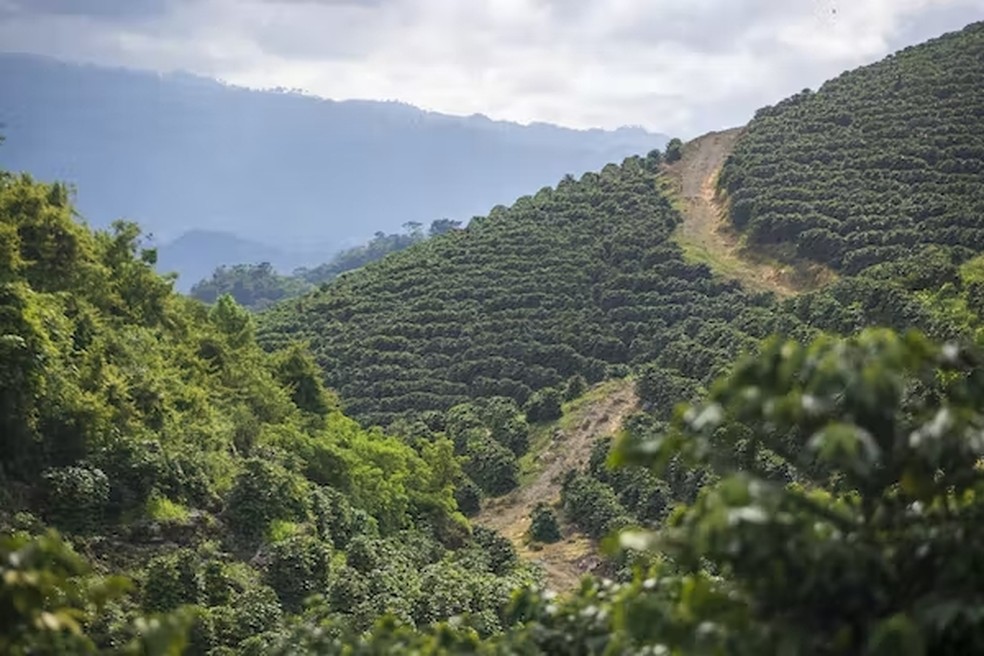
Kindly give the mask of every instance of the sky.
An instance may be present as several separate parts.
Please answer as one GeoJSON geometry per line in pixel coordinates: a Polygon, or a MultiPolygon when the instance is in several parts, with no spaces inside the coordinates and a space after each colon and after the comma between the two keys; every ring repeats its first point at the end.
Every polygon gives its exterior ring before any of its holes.
{"type": "Polygon", "coordinates": [[[0,51],[42,54],[67,60],[161,71],[181,70],[255,88],[294,87],[326,98],[400,100],[431,110],[460,115],[478,114],[524,123],[542,121],[578,128],[636,126],[687,138],[711,130],[745,124],[756,109],[900,49],[984,18],[983,0],[0,0],[0,51]]]}

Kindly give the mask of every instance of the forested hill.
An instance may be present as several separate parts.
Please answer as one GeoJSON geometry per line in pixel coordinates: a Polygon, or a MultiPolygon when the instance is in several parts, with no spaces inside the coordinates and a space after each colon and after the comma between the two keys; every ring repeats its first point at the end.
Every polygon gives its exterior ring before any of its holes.
{"type": "Polygon", "coordinates": [[[154,251],[143,249],[137,226],[122,222],[97,233],[76,222],[66,188],[0,172],[0,574],[0,653],[92,654],[116,653],[132,640],[154,641],[131,653],[269,653],[257,646],[284,636],[311,594],[323,594],[317,617],[360,633],[385,612],[399,609],[405,620],[423,625],[464,611],[481,615],[485,633],[494,630],[512,589],[537,580],[501,537],[471,528],[457,510],[454,493],[464,477],[448,440],[427,440],[416,447],[376,431],[367,431],[342,414],[308,353],[297,346],[266,354],[255,342],[252,315],[225,296],[212,307],[177,294],[153,269],[154,251]],[[189,651],[164,651],[164,638],[137,618],[195,605],[189,651]],[[134,586],[100,579],[51,538],[20,549],[29,534],[40,534],[57,527],[101,571],[131,578],[134,586]],[[29,613],[77,604],[74,611],[47,613],[45,622],[29,613]]]}
{"type": "Polygon", "coordinates": [[[753,243],[789,245],[797,255],[819,261],[847,273],[855,273],[871,265],[897,259],[926,244],[936,244],[968,254],[984,246],[984,23],[973,24],[961,31],[906,49],[873,65],[848,72],[822,86],[817,92],[804,92],[758,112],[741,137],[719,180],[731,197],[733,225],[746,232],[753,243]]]}
{"type": "Polygon", "coordinates": [[[473,221],[468,228],[418,244],[344,277],[323,291],[282,304],[261,315],[261,340],[271,347],[299,337],[309,340],[331,387],[339,392],[348,411],[368,422],[386,424],[402,415],[446,409],[471,397],[506,396],[523,405],[537,389],[559,387],[571,377],[581,375],[590,382],[651,360],[701,379],[748,342],[743,331],[760,338],[772,330],[768,296],[749,297],[733,282],[714,279],[706,266],[684,262],[679,248],[668,239],[680,218],[657,183],[658,153],[648,159],[633,157],[576,180],[570,178],[473,221]]]}
{"type": "Polygon", "coordinates": [[[524,126],[478,116],[457,117],[428,112],[400,103],[322,100],[298,93],[248,90],[189,75],[152,73],[69,64],[30,56],[0,54],[0,123],[8,141],[0,151],[0,165],[9,170],[26,170],[42,179],[70,181],[78,186],[77,209],[99,228],[118,218],[137,221],[163,245],[194,229],[213,236],[210,244],[183,243],[193,253],[167,252],[169,265],[199,260],[201,266],[178,281],[184,290],[221,264],[240,264],[236,238],[262,244],[271,250],[267,258],[283,270],[322,263],[335,251],[366,241],[377,231],[394,232],[406,221],[465,220],[570,173],[578,174],[663,145],[667,138],[638,129],[576,131],[545,124],[524,126]],[[227,233],[229,254],[215,250],[215,233],[227,233]]]}

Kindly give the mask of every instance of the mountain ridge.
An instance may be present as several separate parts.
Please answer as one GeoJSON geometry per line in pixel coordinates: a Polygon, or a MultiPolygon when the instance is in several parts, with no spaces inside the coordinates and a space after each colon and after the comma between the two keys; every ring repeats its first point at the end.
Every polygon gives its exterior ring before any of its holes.
{"type": "MultiPolygon", "coordinates": [[[[136,220],[165,244],[195,230],[219,231],[272,246],[291,256],[286,270],[319,262],[305,251],[312,242],[326,245],[322,261],[338,250],[368,240],[375,231],[392,232],[408,221],[428,222],[444,218],[466,221],[495,205],[560,179],[563,175],[597,169],[608,162],[663,146],[667,137],[630,128],[614,132],[521,124],[425,112],[409,105],[374,101],[339,101],[232,86],[205,78],[71,64],[48,58],[0,54],[0,85],[12,91],[0,97],[0,121],[7,139],[0,151],[0,164],[11,170],[29,170],[42,179],[64,180],[78,185],[77,209],[100,228],[117,218],[136,220]]],[[[207,263],[210,271],[221,264],[239,264],[227,254],[215,253],[207,263]]],[[[178,286],[187,289],[202,276],[181,275],[178,286]]]]}

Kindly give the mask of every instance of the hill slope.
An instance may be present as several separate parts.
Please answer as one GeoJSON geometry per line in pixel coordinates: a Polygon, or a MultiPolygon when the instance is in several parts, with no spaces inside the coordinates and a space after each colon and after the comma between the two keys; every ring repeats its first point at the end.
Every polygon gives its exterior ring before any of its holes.
{"type": "Polygon", "coordinates": [[[772,330],[769,298],[747,296],[736,283],[715,279],[706,266],[686,263],[678,246],[669,239],[680,218],[659,188],[651,163],[632,157],[619,166],[613,165],[518,200],[511,208],[499,207],[461,231],[432,239],[348,275],[321,292],[287,302],[261,315],[261,340],[272,346],[297,337],[309,340],[334,389],[339,391],[347,409],[365,421],[387,424],[400,416],[448,408],[471,397],[502,395],[524,404],[534,390],[557,386],[578,373],[593,382],[605,377],[607,368],[655,360],[701,379],[748,343],[772,330]]]}
{"type": "MultiPolygon", "coordinates": [[[[47,593],[14,604],[9,599],[20,591],[10,567],[40,567],[37,547],[12,556],[9,545],[51,526],[58,529],[102,571],[131,576],[134,587],[112,586],[118,599],[93,622],[86,621],[97,607],[83,601],[75,618],[103,649],[130,640],[137,616],[197,605],[189,654],[248,649],[282,637],[302,611],[307,596],[321,594],[320,618],[361,633],[386,611],[421,625],[470,611],[484,616],[484,631],[493,631],[514,587],[535,582],[535,572],[518,562],[508,542],[480,529],[473,532],[457,510],[453,492],[464,476],[447,440],[431,440],[414,447],[396,438],[365,430],[338,410],[309,354],[296,346],[266,354],[255,342],[252,315],[224,296],[212,308],[172,292],[169,282],[152,271],[153,252],[142,249],[136,225],[120,223],[108,232],[95,232],[75,222],[65,187],[0,173],[0,546],[4,609],[96,599],[100,591],[82,579],[66,582],[67,595],[47,593]]],[[[25,653],[96,653],[63,642],[25,653]]],[[[26,625],[25,633],[61,630],[58,618],[26,625]]],[[[19,635],[5,611],[0,647],[19,635]]],[[[60,573],[75,561],[61,554],[51,567],[60,573]]],[[[54,588],[50,580],[27,572],[23,579],[54,588]]]]}
{"type": "Polygon", "coordinates": [[[846,73],[824,84],[816,93],[804,92],[758,112],[739,140],[719,179],[732,199],[732,221],[754,244],[784,244],[795,254],[818,261],[846,273],[855,273],[873,264],[894,260],[928,244],[979,251],[984,247],[984,69],[984,23],[977,23],[957,32],[902,51],[878,63],[846,73]]]}
{"type": "Polygon", "coordinates": [[[585,470],[597,440],[611,437],[622,428],[625,417],[639,408],[632,380],[615,380],[603,384],[569,406],[557,426],[541,427],[541,444],[535,444],[527,456],[528,468],[523,474],[520,487],[507,495],[488,501],[473,521],[477,524],[497,531],[512,541],[520,556],[542,565],[547,585],[558,591],[571,591],[598,560],[593,542],[574,527],[568,527],[559,543],[531,545],[528,534],[532,512],[540,503],[559,507],[563,480],[571,471],[585,470]]]}
{"type": "Polygon", "coordinates": [[[718,180],[721,171],[743,129],[733,129],[707,134],[689,142],[682,148],[680,160],[667,166],[668,177],[672,182],[672,189],[679,201],[683,218],[674,237],[690,259],[707,263],[717,274],[739,280],[748,289],[775,293],[778,297],[786,297],[803,290],[813,288],[831,280],[830,273],[819,266],[800,263],[784,265],[768,255],[761,246],[754,248],[745,243],[729,221],[726,199],[719,191],[718,180]]]}
{"type": "MultiPolygon", "coordinates": [[[[526,126],[474,117],[446,116],[395,103],[359,101],[334,102],[296,94],[253,91],[186,75],[166,75],[65,64],[35,57],[1,55],[0,66],[0,123],[9,140],[0,151],[0,165],[10,170],[27,170],[43,179],[69,180],[79,185],[78,209],[97,223],[122,218],[139,221],[145,230],[167,243],[192,230],[224,232],[294,254],[284,266],[317,265],[341,248],[365,241],[376,231],[394,232],[406,221],[428,222],[446,217],[462,221],[570,173],[576,174],[664,145],[666,138],[636,129],[576,131],[543,124],[526,126]]],[[[200,273],[181,277],[186,288],[219,265],[243,263],[232,254],[217,252],[200,273]]]]}

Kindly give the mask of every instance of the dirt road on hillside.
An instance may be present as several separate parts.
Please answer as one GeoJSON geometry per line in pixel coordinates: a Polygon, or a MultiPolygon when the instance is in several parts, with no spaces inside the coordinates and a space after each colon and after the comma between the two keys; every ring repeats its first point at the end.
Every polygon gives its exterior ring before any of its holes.
{"type": "Polygon", "coordinates": [[[717,180],[724,163],[742,132],[743,127],[719,132],[713,132],[688,142],[684,147],[681,160],[664,168],[673,184],[680,200],[684,220],[674,237],[692,258],[705,262],[722,275],[739,279],[747,288],[757,291],[771,291],[782,298],[815,286],[831,277],[817,265],[805,264],[794,266],[781,263],[766,256],[760,249],[757,253],[745,247],[728,219],[727,203],[718,194],[717,180]]]}
{"type": "Polygon", "coordinates": [[[612,388],[610,392],[606,389],[599,399],[587,401],[562,421],[551,437],[548,445],[537,455],[535,476],[533,480],[501,498],[490,500],[475,519],[475,523],[498,531],[514,544],[522,558],[539,563],[545,570],[548,587],[558,591],[566,591],[576,587],[581,577],[600,562],[593,542],[570,526],[562,526],[564,537],[560,542],[532,550],[525,540],[532,510],[540,502],[555,504],[559,503],[561,485],[566,472],[573,469],[584,469],[587,465],[592,446],[597,438],[614,435],[620,428],[625,417],[639,407],[632,381],[614,381],[604,385],[612,388]]]}

